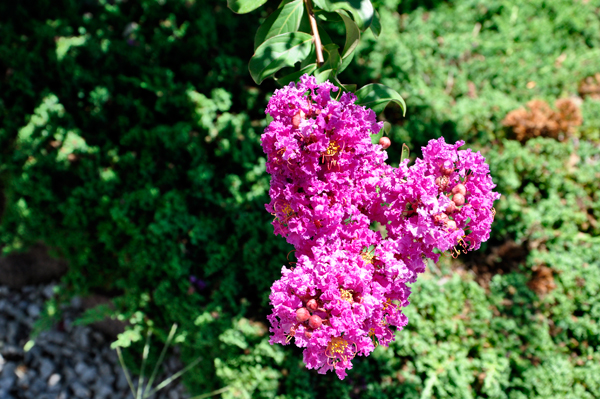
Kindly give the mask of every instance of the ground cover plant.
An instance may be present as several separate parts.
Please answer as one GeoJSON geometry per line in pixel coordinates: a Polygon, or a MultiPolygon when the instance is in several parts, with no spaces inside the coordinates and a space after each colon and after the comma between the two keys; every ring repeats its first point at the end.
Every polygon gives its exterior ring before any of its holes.
{"type": "MultiPolygon", "coordinates": [[[[449,143],[461,139],[485,154],[501,194],[491,238],[480,254],[445,258],[414,283],[406,315],[411,321],[388,348],[377,347],[369,358],[357,358],[344,381],[306,371],[298,349],[270,345],[265,317],[270,311],[268,293],[291,247],[272,235],[271,217],[265,212],[269,183],[259,138],[267,124],[263,111],[277,84],[268,78],[258,87],[246,69],[254,53],[254,33],[279,3],[266,2],[263,9],[241,16],[232,13],[225,2],[38,2],[35,7],[4,3],[0,7],[0,124],[2,188],[6,199],[1,231],[4,252],[16,251],[42,239],[71,264],[62,289],[64,297],[98,291],[112,295],[122,317],[132,320],[131,330],[118,341],[141,349],[143,334],[149,323],[164,342],[174,321],[180,325],[176,339],[186,361],[204,358],[185,378],[193,393],[203,393],[229,386],[223,397],[339,398],[344,397],[532,398],[600,397],[598,324],[600,320],[598,217],[600,104],[591,93],[600,53],[600,22],[597,2],[460,1],[419,3],[388,0],[373,3],[383,27],[378,41],[366,30],[340,80],[359,84],[382,83],[398,91],[407,103],[406,119],[400,107],[389,106],[382,116],[391,123],[389,156],[393,165],[401,159],[401,143],[406,143],[415,156],[430,139],[444,136],[449,143]],[[544,136],[519,143],[502,123],[507,114],[537,98],[553,105],[558,99],[579,96],[582,123],[564,143],[544,136]],[[485,281],[472,271],[484,268],[490,273],[485,281]]],[[[343,21],[322,22],[342,50],[346,39],[343,21]]]]}

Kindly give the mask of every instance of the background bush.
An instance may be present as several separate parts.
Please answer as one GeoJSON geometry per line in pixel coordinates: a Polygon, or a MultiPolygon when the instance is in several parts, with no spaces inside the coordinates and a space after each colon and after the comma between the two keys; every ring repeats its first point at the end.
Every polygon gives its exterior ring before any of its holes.
{"type": "Polygon", "coordinates": [[[506,113],[537,97],[552,104],[557,98],[576,96],[578,81],[600,71],[600,4],[596,1],[532,1],[524,3],[511,0],[434,2],[378,1],[384,31],[378,42],[367,34],[351,67],[341,77],[343,82],[381,82],[403,93],[409,109],[404,120],[398,108],[389,107],[383,117],[393,123],[390,163],[398,162],[400,143],[407,142],[415,154],[431,138],[463,139],[488,157],[500,193],[492,240],[480,252],[442,261],[413,285],[408,325],[389,348],[379,348],[368,359],[358,358],[346,381],[305,370],[298,349],[268,345],[267,322],[269,288],[291,248],[272,234],[271,217],[265,210],[269,182],[258,138],[266,125],[263,109],[276,84],[270,80],[256,88],[247,71],[255,32],[266,11],[236,17],[222,1],[105,1],[107,0],[0,3],[0,173],[6,203],[0,233],[4,253],[21,250],[41,239],[71,264],[61,290],[64,297],[98,292],[114,296],[119,316],[132,321],[131,329],[118,340],[123,346],[137,341],[149,323],[165,334],[174,322],[180,323],[178,340],[185,362],[202,355],[203,361],[186,378],[192,392],[201,393],[228,385],[234,387],[224,397],[283,398],[476,398],[591,398],[600,396],[600,257],[598,180],[600,176],[600,102],[587,97],[582,104],[583,125],[564,143],[543,137],[519,144],[501,124],[506,113]],[[190,275],[205,282],[191,291],[190,275]]]}

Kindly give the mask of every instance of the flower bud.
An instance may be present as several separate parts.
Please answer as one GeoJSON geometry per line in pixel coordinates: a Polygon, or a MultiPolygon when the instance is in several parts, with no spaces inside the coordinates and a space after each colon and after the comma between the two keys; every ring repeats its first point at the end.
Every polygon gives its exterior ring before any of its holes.
{"type": "Polygon", "coordinates": [[[436,185],[438,186],[441,191],[445,191],[447,188],[449,180],[448,182],[448,176],[438,176],[435,180],[436,185]]]}
{"type": "Polygon", "coordinates": [[[317,315],[312,315],[308,320],[309,327],[313,329],[318,329],[322,324],[322,318],[317,315]]]}
{"type": "Polygon", "coordinates": [[[312,337],[312,332],[305,330],[304,333],[305,337],[309,339],[312,337]]]}
{"type": "Polygon", "coordinates": [[[457,209],[455,202],[451,201],[446,208],[445,213],[449,215],[455,212],[457,209]]]}
{"type": "Polygon", "coordinates": [[[434,222],[435,222],[439,224],[446,224],[449,220],[448,216],[446,214],[442,213],[434,215],[434,222]]]}
{"type": "Polygon", "coordinates": [[[460,183],[459,182],[452,190],[452,194],[456,194],[459,193],[463,195],[463,196],[466,195],[466,188],[464,184],[460,183]]]}
{"type": "Polygon", "coordinates": [[[453,203],[457,206],[461,206],[464,205],[465,201],[465,197],[463,194],[459,193],[455,193],[452,199],[453,203]]]}
{"type": "Polygon", "coordinates": [[[387,137],[381,137],[379,141],[379,143],[382,147],[384,150],[390,147],[391,145],[391,140],[387,137]]]}
{"type": "Polygon", "coordinates": [[[301,122],[304,119],[305,115],[303,111],[301,110],[300,110],[296,112],[292,118],[292,125],[294,129],[298,129],[301,122]]]}
{"type": "Polygon", "coordinates": [[[307,320],[311,317],[309,312],[306,308],[302,307],[302,308],[297,309],[296,314],[296,320],[301,323],[305,322],[307,320]]]}
{"type": "Polygon", "coordinates": [[[456,222],[452,220],[449,220],[447,223],[447,228],[450,230],[456,230],[457,228],[456,222]]]}
{"type": "Polygon", "coordinates": [[[306,307],[311,311],[313,311],[317,310],[318,306],[318,304],[316,300],[314,299],[310,299],[307,303],[306,307]]]}

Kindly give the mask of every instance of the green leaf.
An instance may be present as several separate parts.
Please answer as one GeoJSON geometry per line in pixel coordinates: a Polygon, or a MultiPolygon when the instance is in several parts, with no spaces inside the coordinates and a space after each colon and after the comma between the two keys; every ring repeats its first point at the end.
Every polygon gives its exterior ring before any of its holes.
{"type": "Polygon", "coordinates": [[[406,110],[406,105],[401,95],[391,88],[381,84],[370,84],[363,87],[356,92],[357,99],[356,103],[372,109],[377,114],[383,111],[390,101],[396,102],[402,109],[404,117],[406,110]]]}
{"type": "Polygon", "coordinates": [[[227,0],[227,4],[230,9],[235,13],[242,14],[248,13],[258,8],[264,4],[268,0],[227,0]]]}
{"type": "Polygon", "coordinates": [[[338,69],[341,65],[341,58],[339,52],[339,47],[335,44],[331,43],[323,47],[323,50],[325,61],[321,67],[316,71],[315,75],[317,83],[321,83],[327,80],[332,80],[337,74],[338,69]]]}
{"type": "Polygon", "coordinates": [[[288,66],[292,66],[297,62],[306,58],[310,53],[313,46],[312,42],[313,40],[312,35],[301,32],[290,32],[273,37],[267,40],[257,48],[255,53],[249,63],[249,70],[252,77],[256,83],[260,84],[263,80],[272,75],[282,68],[288,66]]]}
{"type": "Polygon", "coordinates": [[[272,37],[285,33],[297,31],[304,12],[303,1],[301,0],[294,0],[279,8],[268,17],[259,28],[255,36],[254,49],[255,49],[266,40],[272,37]]]}
{"type": "Polygon", "coordinates": [[[342,19],[345,25],[346,31],[346,40],[344,48],[342,52],[342,58],[348,57],[356,48],[360,40],[360,31],[356,23],[348,16],[343,11],[339,11],[338,13],[342,19]]]}
{"type": "Polygon", "coordinates": [[[403,143],[402,148],[401,156],[400,160],[400,164],[406,159],[409,157],[410,152],[409,147],[405,144],[407,143],[403,143]]]}
{"type": "Polygon", "coordinates": [[[310,74],[317,69],[317,63],[312,63],[314,64],[310,64],[298,71],[287,75],[280,78],[276,78],[277,83],[283,86],[288,84],[293,81],[296,82],[302,75],[306,74],[310,74]]]}
{"type": "Polygon", "coordinates": [[[384,135],[389,133],[391,129],[391,124],[386,121],[385,120],[382,128],[378,133],[371,136],[372,145],[373,144],[379,144],[379,141],[384,135]]]}
{"type": "Polygon", "coordinates": [[[329,11],[331,12],[339,10],[345,10],[351,13],[359,29],[364,32],[365,30],[369,28],[373,20],[374,10],[370,0],[313,0],[316,6],[325,11],[329,11]]]}
{"type": "Polygon", "coordinates": [[[360,40],[360,31],[357,25],[345,12],[340,10],[338,12],[343,21],[345,25],[346,31],[346,40],[344,48],[342,52],[342,64],[338,71],[339,74],[348,66],[353,58],[355,50],[360,40]]]}
{"type": "Polygon", "coordinates": [[[381,33],[382,27],[381,28],[380,18],[378,12],[375,10],[373,19],[370,28],[375,38],[378,38],[381,33]]]}

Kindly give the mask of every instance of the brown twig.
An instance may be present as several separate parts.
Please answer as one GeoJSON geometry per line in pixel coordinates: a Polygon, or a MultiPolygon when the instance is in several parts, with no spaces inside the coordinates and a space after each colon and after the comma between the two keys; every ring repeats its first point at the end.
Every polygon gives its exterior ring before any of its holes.
{"type": "Polygon", "coordinates": [[[314,39],[315,47],[316,47],[317,65],[320,66],[324,63],[324,60],[322,50],[322,45],[316,21],[312,7],[311,0],[304,0],[306,7],[314,39]]]}

